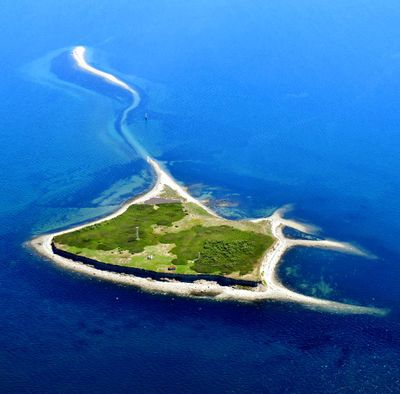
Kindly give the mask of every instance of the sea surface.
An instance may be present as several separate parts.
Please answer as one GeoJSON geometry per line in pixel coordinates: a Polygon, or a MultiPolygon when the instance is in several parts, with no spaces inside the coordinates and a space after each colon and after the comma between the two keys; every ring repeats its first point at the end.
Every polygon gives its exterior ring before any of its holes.
{"type": "Polygon", "coordinates": [[[400,214],[399,203],[400,181],[400,4],[394,0],[283,1],[207,0],[199,1],[73,0],[65,1],[2,1],[0,19],[0,393],[400,393],[400,214]],[[116,75],[139,90],[143,102],[129,117],[130,132],[154,158],[162,162],[174,177],[228,218],[261,217],[288,203],[294,206],[288,216],[318,226],[317,236],[352,242],[369,252],[369,259],[325,250],[295,248],[286,254],[278,272],[289,288],[320,297],[388,309],[387,316],[346,315],[310,310],[298,305],[274,302],[251,305],[186,299],[149,294],[67,272],[34,255],[24,244],[32,236],[96,218],[114,210],[126,199],[149,188],[153,180],[146,162],[128,146],[115,129],[115,122],[128,99],[118,89],[78,71],[69,60],[68,51],[76,45],[87,45],[91,64],[116,75]]]}

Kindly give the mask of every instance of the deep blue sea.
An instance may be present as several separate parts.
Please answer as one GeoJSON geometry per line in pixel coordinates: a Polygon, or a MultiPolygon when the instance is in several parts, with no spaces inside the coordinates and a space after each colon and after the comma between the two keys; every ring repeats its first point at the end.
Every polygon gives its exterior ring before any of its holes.
{"type": "Polygon", "coordinates": [[[400,3],[396,0],[279,1],[215,0],[128,0],[2,1],[0,14],[0,393],[400,393],[400,205],[400,3]],[[38,257],[22,244],[32,236],[94,218],[115,210],[125,200],[149,187],[153,179],[145,161],[129,148],[113,127],[127,99],[111,86],[79,73],[68,62],[67,51],[77,44],[89,47],[91,64],[115,74],[139,90],[143,102],[128,119],[132,135],[196,196],[214,201],[226,199],[236,203],[219,211],[229,218],[262,217],[285,204],[294,204],[289,216],[318,226],[319,236],[354,242],[376,258],[364,258],[323,250],[296,248],[287,253],[280,267],[280,277],[292,289],[325,298],[390,309],[386,317],[343,315],[310,310],[298,305],[273,302],[250,305],[193,300],[151,294],[69,273],[38,257]]]}

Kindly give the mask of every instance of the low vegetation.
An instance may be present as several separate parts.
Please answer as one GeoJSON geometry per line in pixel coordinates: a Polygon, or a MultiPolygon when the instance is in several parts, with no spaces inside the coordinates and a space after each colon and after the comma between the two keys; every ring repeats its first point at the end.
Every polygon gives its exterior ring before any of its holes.
{"type": "Polygon", "coordinates": [[[173,222],[180,221],[186,214],[181,203],[175,203],[173,204],[148,205],[144,204],[131,205],[126,212],[113,219],[97,224],[86,227],[80,230],[58,236],[55,240],[58,243],[67,245],[95,250],[111,250],[118,249],[122,251],[128,251],[133,254],[142,252],[145,246],[159,244],[159,236],[154,233],[152,226],[156,225],[163,226],[171,226],[173,222]],[[136,235],[138,230],[138,238],[136,235]]]}
{"type": "Polygon", "coordinates": [[[125,213],[113,219],[72,232],[55,237],[55,242],[59,248],[104,262],[111,264],[129,266],[162,272],[174,272],[188,274],[212,274],[257,279],[258,268],[260,259],[273,242],[273,238],[267,232],[263,224],[256,224],[248,222],[235,222],[213,217],[201,208],[189,203],[165,203],[156,205],[139,204],[130,206],[125,213]]]}

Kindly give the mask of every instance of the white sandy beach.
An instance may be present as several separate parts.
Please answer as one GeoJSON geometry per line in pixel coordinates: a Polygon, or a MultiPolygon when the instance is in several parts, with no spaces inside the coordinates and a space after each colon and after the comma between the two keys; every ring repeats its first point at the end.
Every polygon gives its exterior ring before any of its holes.
{"type": "MultiPolygon", "coordinates": [[[[141,278],[131,275],[99,270],[91,266],[59,256],[53,253],[51,245],[54,236],[77,230],[83,227],[111,219],[125,212],[130,205],[141,203],[151,198],[159,196],[166,186],[174,190],[183,200],[197,204],[214,216],[219,216],[209,208],[194,198],[181,186],[153,159],[147,156],[147,160],[154,171],[156,178],[153,188],[146,193],[126,203],[120,208],[108,216],[89,223],[58,232],[39,236],[30,241],[30,246],[38,253],[63,268],[103,280],[115,282],[124,285],[131,285],[147,291],[185,296],[213,298],[217,300],[257,301],[274,300],[296,302],[312,308],[334,312],[345,313],[383,315],[385,311],[377,308],[352,305],[306,296],[288,289],[282,284],[277,275],[277,268],[284,254],[291,248],[296,246],[326,248],[337,250],[343,252],[363,255],[362,251],[349,244],[331,240],[303,240],[289,239],[285,237],[282,230],[284,226],[289,226],[301,231],[307,232],[311,229],[303,224],[283,218],[284,209],[276,211],[272,216],[262,219],[257,219],[253,221],[265,221],[265,225],[270,227],[276,242],[265,255],[262,261],[260,272],[263,284],[252,290],[248,290],[225,286],[203,280],[192,283],[185,283],[173,280],[155,280],[148,278],[141,278]]],[[[89,65],[85,59],[85,47],[75,47],[72,53],[77,65],[83,69],[127,90],[132,93],[132,104],[125,109],[121,121],[121,126],[125,123],[128,113],[138,106],[140,99],[138,93],[128,85],[111,74],[99,70],[89,65]]],[[[141,154],[145,154],[146,150],[131,138],[132,146],[141,154]]]]}

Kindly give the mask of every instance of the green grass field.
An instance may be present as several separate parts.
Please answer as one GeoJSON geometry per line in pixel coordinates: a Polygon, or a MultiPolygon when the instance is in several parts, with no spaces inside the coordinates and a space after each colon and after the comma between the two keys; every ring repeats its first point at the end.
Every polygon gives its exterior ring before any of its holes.
{"type": "Polygon", "coordinates": [[[59,248],[106,263],[141,268],[161,272],[174,272],[186,274],[196,274],[203,273],[257,279],[260,259],[274,241],[263,223],[257,224],[244,221],[237,222],[213,217],[201,208],[189,203],[167,203],[165,204],[151,205],[139,204],[130,206],[126,212],[116,218],[56,237],[54,241],[59,248]]]}

